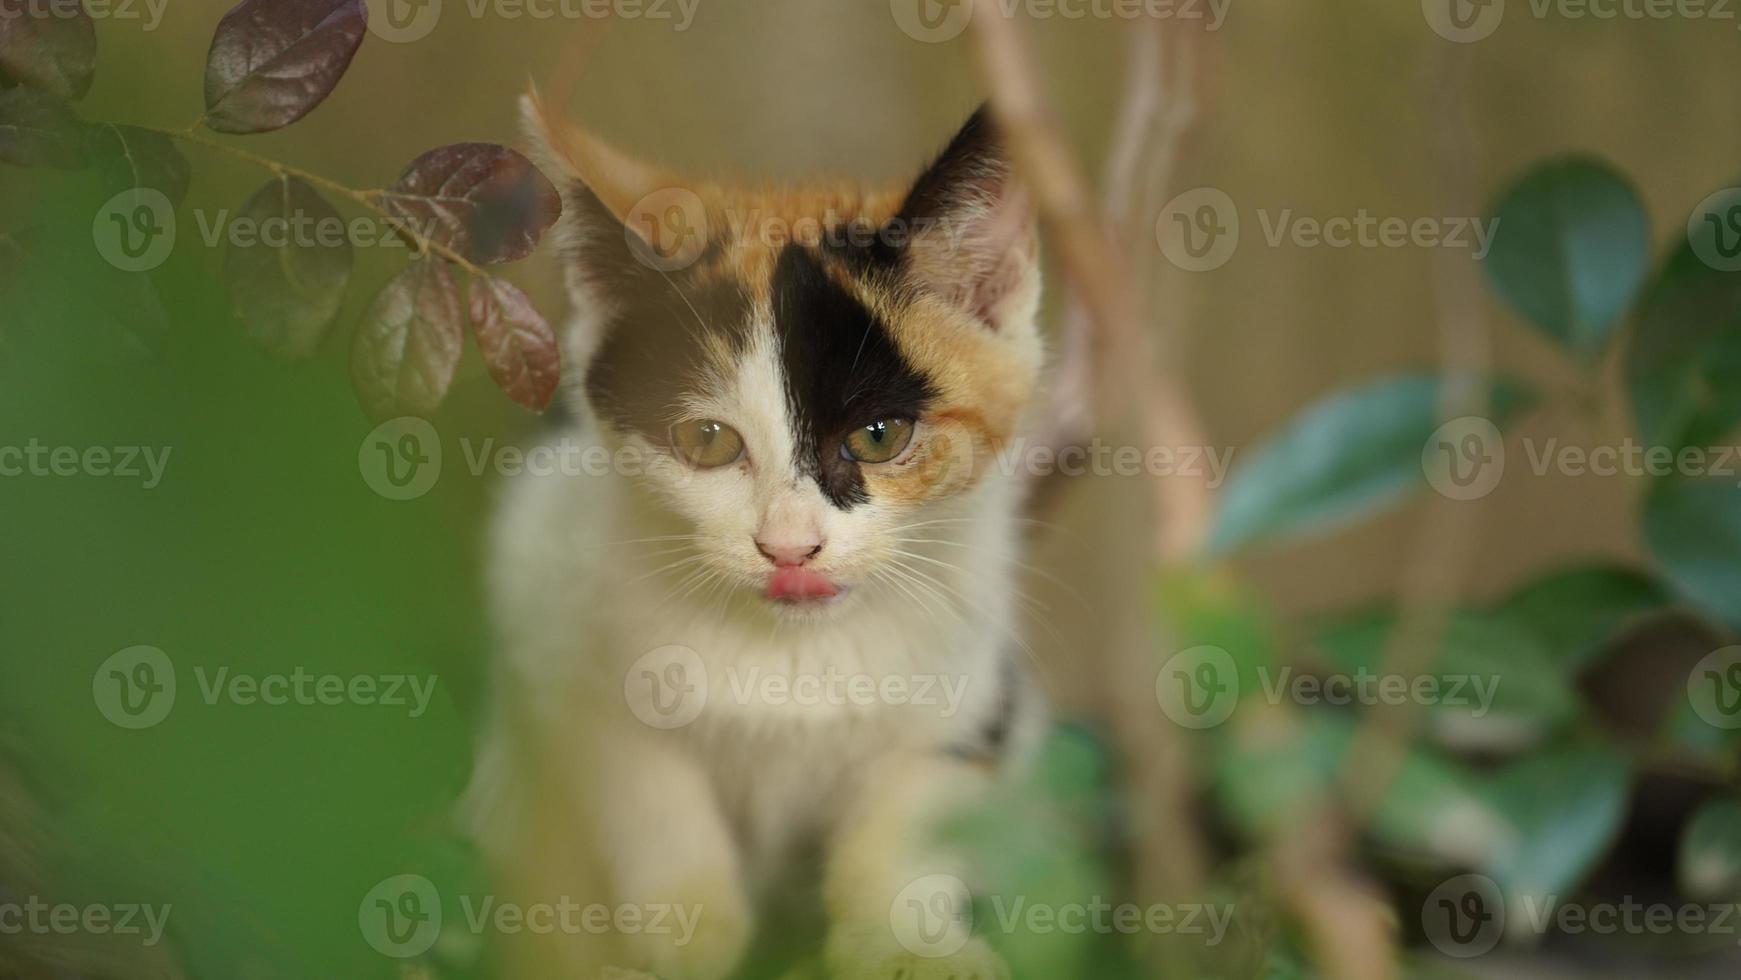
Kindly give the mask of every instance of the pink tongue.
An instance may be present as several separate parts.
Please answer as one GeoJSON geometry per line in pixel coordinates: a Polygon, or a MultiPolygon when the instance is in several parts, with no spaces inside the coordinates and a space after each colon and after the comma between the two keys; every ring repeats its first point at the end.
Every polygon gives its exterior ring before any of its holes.
{"type": "Polygon", "coordinates": [[[790,599],[821,598],[834,596],[838,590],[826,576],[801,566],[778,567],[767,584],[766,597],[770,599],[790,599]]]}

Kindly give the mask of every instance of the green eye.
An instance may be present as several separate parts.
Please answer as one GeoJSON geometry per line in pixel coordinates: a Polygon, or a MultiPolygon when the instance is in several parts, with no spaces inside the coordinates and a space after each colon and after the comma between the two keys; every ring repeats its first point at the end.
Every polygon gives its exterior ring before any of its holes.
{"type": "Polygon", "coordinates": [[[859,428],[848,435],[843,445],[843,454],[851,459],[867,463],[877,463],[886,462],[898,456],[911,442],[914,429],[913,421],[906,419],[887,419],[859,428]]]}
{"type": "Polygon", "coordinates": [[[728,425],[714,420],[697,420],[677,424],[671,428],[671,442],[678,455],[696,468],[707,469],[723,466],[735,462],[742,456],[744,445],[741,435],[728,425]]]}

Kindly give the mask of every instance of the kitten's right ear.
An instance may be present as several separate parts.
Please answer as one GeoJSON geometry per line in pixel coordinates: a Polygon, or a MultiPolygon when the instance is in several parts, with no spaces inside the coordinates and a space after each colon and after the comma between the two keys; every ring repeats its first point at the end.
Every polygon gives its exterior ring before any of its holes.
{"type": "Polygon", "coordinates": [[[613,284],[648,273],[649,244],[641,221],[635,220],[638,211],[646,208],[651,195],[678,184],[674,175],[636,160],[571,122],[553,115],[534,87],[521,98],[522,123],[528,140],[531,159],[557,185],[563,204],[557,239],[569,267],[565,270],[572,288],[609,291],[613,284]]]}
{"type": "Polygon", "coordinates": [[[1002,134],[984,105],[970,117],[944,151],[911,188],[898,215],[914,235],[905,255],[911,273],[930,290],[971,313],[992,329],[1001,331],[1013,324],[1032,325],[1039,294],[1036,211],[1032,197],[1017,178],[1002,134]]]}

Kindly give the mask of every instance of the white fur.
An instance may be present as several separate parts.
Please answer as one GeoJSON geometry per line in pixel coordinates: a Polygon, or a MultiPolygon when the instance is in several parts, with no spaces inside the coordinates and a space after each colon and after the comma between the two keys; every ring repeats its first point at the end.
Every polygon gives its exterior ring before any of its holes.
{"type": "MultiPolygon", "coordinates": [[[[801,844],[847,836],[867,797],[909,795],[928,812],[985,773],[948,752],[973,745],[1013,695],[1003,660],[1018,655],[1011,596],[1019,486],[994,473],[957,496],[905,513],[875,500],[842,512],[795,465],[783,385],[767,323],[762,338],[737,373],[688,408],[698,415],[730,421],[746,439],[746,462],[700,473],[666,457],[647,477],[521,476],[506,487],[495,528],[490,583],[493,616],[502,633],[495,705],[468,804],[479,837],[500,865],[536,860],[545,848],[526,830],[527,752],[568,759],[583,810],[572,817],[606,858],[605,882],[575,880],[576,901],[677,902],[683,894],[706,894],[702,934],[722,917],[734,924],[705,951],[630,947],[612,954],[674,978],[723,976],[742,949],[758,894],[780,880],[801,844]],[[769,567],[753,542],[771,521],[815,523],[828,541],[816,564],[848,590],[826,609],[795,613],[775,608],[759,595],[769,567]],[[960,685],[960,705],[786,703],[741,693],[747,680],[818,678],[831,671],[840,676],[923,678],[960,685]],[[630,702],[645,693],[630,675],[641,656],[672,644],[695,651],[710,683],[705,706],[690,725],[665,731],[645,724],[630,702]],[[900,770],[956,772],[939,787],[901,787],[889,777],[900,770]],[[701,535],[692,553],[665,542],[627,543],[686,532],[701,535]],[[683,574],[704,568],[710,584],[683,593],[683,574]],[[892,558],[906,562],[902,579],[883,569],[892,558]],[[668,573],[656,570],[693,554],[702,557],[668,573]]],[[[884,879],[831,889],[836,915],[873,921],[855,928],[887,941],[887,907],[902,885],[941,866],[900,858],[927,848],[878,829],[872,855],[830,859],[844,877],[865,878],[850,867],[884,869],[884,879]]],[[[1025,742],[1038,720],[1030,705],[1015,738],[1025,742]]],[[[914,812],[899,833],[922,835],[923,816],[914,812]]],[[[876,962],[900,950],[878,948],[861,955],[876,962]]],[[[873,939],[839,939],[857,949],[873,939]]]]}
{"type": "MultiPolygon", "coordinates": [[[[527,975],[599,975],[605,965],[651,970],[670,980],[717,980],[738,966],[756,926],[756,908],[786,880],[799,849],[818,842],[826,853],[822,895],[831,924],[828,957],[838,976],[948,976],[952,962],[985,980],[1001,975],[1001,964],[978,939],[954,958],[918,963],[897,945],[888,914],[900,888],[929,873],[969,874],[930,837],[936,817],[974,797],[994,778],[993,766],[967,758],[992,723],[1018,704],[1004,764],[1021,759],[1043,716],[1005,662],[1020,655],[1012,600],[1020,485],[994,470],[952,497],[919,506],[873,499],[842,511],[800,469],[770,310],[754,310],[750,351],[675,407],[683,418],[720,420],[738,429],[747,447],[742,462],[696,471],[638,436],[616,437],[589,419],[564,438],[628,448],[653,464],[634,476],[521,475],[505,487],[493,532],[488,585],[499,645],[492,703],[465,809],[473,831],[504,878],[534,892],[527,901],[701,905],[695,938],[682,946],[652,936],[620,936],[603,945],[568,936],[518,960],[527,975]],[[742,692],[747,680],[792,684],[829,675],[955,684],[959,700],[942,703],[802,703],[742,692]],[[761,597],[770,569],[755,540],[808,535],[826,542],[811,566],[846,588],[822,607],[781,607],[761,597]],[[709,693],[696,718],[675,729],[648,723],[658,672],[644,678],[646,657],[670,646],[694,651],[709,693]]],[[[603,303],[570,271],[579,313],[565,338],[565,364],[584,364],[595,347],[603,303]]],[[[1038,276],[1021,291],[1026,306],[1002,337],[1038,349],[1031,317],[1038,276]]],[[[921,419],[913,443],[921,447],[930,433],[921,419]]]]}

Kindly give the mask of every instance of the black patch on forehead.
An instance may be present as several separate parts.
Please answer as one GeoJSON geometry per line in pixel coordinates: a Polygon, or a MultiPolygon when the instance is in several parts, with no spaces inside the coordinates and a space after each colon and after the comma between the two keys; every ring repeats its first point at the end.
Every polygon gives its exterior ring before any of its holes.
{"type": "Polygon", "coordinates": [[[797,461],[835,505],[844,510],[868,500],[860,464],[841,455],[841,444],[855,428],[893,417],[917,418],[936,394],[928,379],[903,358],[885,324],[831,277],[820,255],[794,243],[782,250],[771,283],[774,328],[783,363],[788,402],[793,413],[797,461]]]}
{"type": "Polygon", "coordinates": [[[601,325],[603,339],[586,370],[585,387],[589,403],[604,421],[621,430],[638,432],[657,444],[665,444],[682,396],[703,386],[715,365],[709,363],[709,338],[723,341],[729,356],[739,355],[748,345],[751,302],[741,285],[724,277],[697,275],[713,259],[715,244],[687,269],[662,272],[638,260],[628,246],[621,226],[613,221],[606,229],[575,244],[573,257],[592,287],[609,300],[612,310],[609,322],[601,325]]]}

